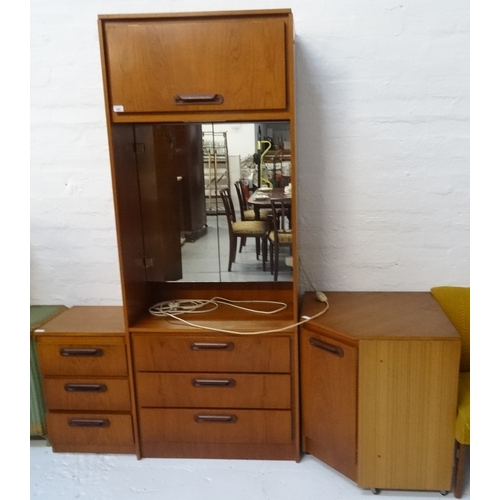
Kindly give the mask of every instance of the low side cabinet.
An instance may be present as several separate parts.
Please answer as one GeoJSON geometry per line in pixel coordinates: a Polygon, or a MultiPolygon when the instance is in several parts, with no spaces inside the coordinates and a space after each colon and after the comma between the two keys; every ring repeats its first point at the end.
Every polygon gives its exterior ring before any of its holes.
{"type": "Polygon", "coordinates": [[[106,306],[77,306],[67,310],[34,332],[41,372],[47,424],[47,438],[55,452],[126,453],[135,453],[130,385],[123,313],[122,307],[106,306]]]}
{"type": "MultiPolygon", "coordinates": [[[[361,488],[369,488],[376,492],[381,489],[447,491],[451,489],[454,454],[454,424],[456,412],[460,348],[460,337],[429,292],[331,292],[326,294],[330,308],[325,314],[305,324],[300,333],[302,441],[302,450],[320,459],[352,480],[361,488]]],[[[302,314],[311,317],[323,307],[313,293],[305,293],[302,314]]]]}

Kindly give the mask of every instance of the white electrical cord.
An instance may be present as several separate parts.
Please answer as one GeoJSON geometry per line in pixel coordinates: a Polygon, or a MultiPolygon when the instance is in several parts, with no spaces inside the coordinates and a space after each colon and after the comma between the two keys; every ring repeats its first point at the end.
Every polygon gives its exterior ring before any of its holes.
{"type": "Polygon", "coordinates": [[[194,324],[178,316],[185,314],[199,314],[213,311],[218,308],[219,303],[258,314],[264,314],[266,315],[275,314],[283,310],[287,307],[287,303],[272,301],[257,301],[253,300],[241,301],[233,301],[220,297],[205,300],[197,299],[180,299],[162,302],[156,304],[149,309],[150,313],[155,316],[172,318],[193,327],[223,333],[242,335],[255,335],[281,332],[297,326],[299,326],[320,316],[328,310],[329,304],[326,295],[321,292],[316,292],[317,299],[325,304],[325,308],[312,317],[304,316],[302,320],[293,324],[279,328],[259,331],[253,331],[247,332],[227,330],[219,328],[215,328],[194,324]],[[249,308],[238,305],[243,303],[262,304],[273,304],[279,306],[275,309],[270,311],[249,308]]]}
{"type": "Polygon", "coordinates": [[[158,316],[176,316],[189,313],[192,314],[210,312],[218,308],[219,303],[225,304],[236,308],[254,313],[268,315],[275,314],[287,308],[287,304],[282,302],[253,300],[239,301],[230,300],[222,297],[215,297],[211,299],[180,299],[162,302],[152,306],[149,310],[151,314],[158,316]],[[236,304],[244,304],[242,303],[261,304],[273,304],[279,306],[275,309],[270,311],[266,311],[244,307],[236,304]]]}

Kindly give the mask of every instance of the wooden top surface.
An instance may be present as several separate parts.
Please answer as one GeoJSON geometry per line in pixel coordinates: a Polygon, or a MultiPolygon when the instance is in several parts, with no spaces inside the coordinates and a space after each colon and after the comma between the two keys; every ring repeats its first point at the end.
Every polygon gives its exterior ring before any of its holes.
{"type": "Polygon", "coordinates": [[[43,325],[34,332],[35,335],[74,334],[80,335],[91,334],[125,334],[125,329],[123,311],[122,306],[75,306],[68,309],[43,325]]]}
{"type": "Polygon", "coordinates": [[[199,18],[222,17],[234,17],[257,16],[282,15],[288,15],[292,13],[291,9],[286,8],[284,9],[270,9],[248,10],[209,11],[195,12],[181,12],[159,13],[147,13],[125,14],[104,14],[98,15],[98,20],[119,20],[138,19],[149,20],[169,18],[175,19],[178,18],[199,18]]]}
{"type": "MultiPolygon", "coordinates": [[[[225,304],[221,303],[218,308],[210,312],[199,314],[187,314],[179,316],[180,319],[172,318],[164,318],[146,314],[129,329],[133,332],[160,332],[187,333],[191,332],[202,333],[209,333],[252,332],[274,330],[284,333],[294,331],[293,304],[288,303],[286,309],[275,314],[264,315],[238,309],[225,304]],[[197,327],[184,324],[181,319],[199,326],[197,327]]],[[[241,306],[264,311],[270,311],[280,306],[263,303],[242,303],[241,306]]]]}
{"type": "MultiPolygon", "coordinates": [[[[335,333],[349,339],[357,340],[366,339],[391,339],[395,338],[445,340],[460,340],[459,335],[452,324],[430,292],[325,292],[329,305],[328,311],[320,317],[305,324],[303,327],[327,333],[335,333]]],[[[301,315],[312,316],[320,311],[325,305],[316,298],[315,292],[307,292],[304,297],[301,315]]]]}

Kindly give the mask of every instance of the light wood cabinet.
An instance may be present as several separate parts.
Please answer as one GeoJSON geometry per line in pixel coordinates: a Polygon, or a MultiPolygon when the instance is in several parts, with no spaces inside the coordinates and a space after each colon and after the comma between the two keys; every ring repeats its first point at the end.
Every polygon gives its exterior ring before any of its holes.
{"type": "MultiPolygon", "coordinates": [[[[293,16],[289,9],[270,10],[163,14],[101,15],[98,22],[122,284],[125,325],[131,356],[131,382],[137,403],[131,410],[137,430],[136,452],[137,456],[300,459],[298,356],[298,290],[298,270],[294,267],[292,281],[278,282],[240,280],[183,282],[179,233],[195,238],[202,235],[199,213],[202,170],[198,153],[187,154],[181,143],[191,144],[196,140],[200,124],[246,122],[280,124],[290,133],[290,162],[295,163],[294,68],[293,16]],[[208,299],[219,296],[232,300],[271,300],[284,302],[288,308],[272,318],[223,308],[195,317],[200,329],[150,315],[149,308],[159,302],[188,299],[208,299]],[[257,335],[251,333],[278,329],[278,333],[257,335]]],[[[297,260],[297,235],[295,231],[292,253],[297,260]]],[[[296,169],[292,169],[291,183],[296,190],[296,169]]],[[[295,206],[291,214],[293,227],[297,227],[295,206]]]]}
{"type": "MultiPolygon", "coordinates": [[[[460,349],[460,337],[430,293],[332,292],[327,294],[330,306],[328,312],[305,325],[301,331],[301,381],[303,449],[343,473],[363,488],[447,491],[451,489],[454,446],[454,434],[460,349]]],[[[311,292],[305,295],[302,314],[312,316],[323,306],[311,292]]]]}
{"type": "Polygon", "coordinates": [[[123,312],[121,307],[103,307],[79,306],[67,310],[35,331],[42,381],[45,405],[47,409],[47,437],[55,452],[134,453],[135,447],[132,413],[132,403],[123,312]]]}

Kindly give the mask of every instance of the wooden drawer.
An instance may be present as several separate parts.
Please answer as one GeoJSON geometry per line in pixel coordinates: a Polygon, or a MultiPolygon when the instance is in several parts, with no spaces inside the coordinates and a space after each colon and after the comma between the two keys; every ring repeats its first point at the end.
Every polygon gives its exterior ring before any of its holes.
{"type": "Polygon", "coordinates": [[[129,383],[127,379],[105,379],[101,378],[97,379],[84,379],[76,377],[70,378],[49,378],[43,380],[44,399],[46,407],[50,410],[55,410],[126,411],[130,411],[131,407],[129,383]]]}
{"type": "Polygon", "coordinates": [[[125,344],[122,338],[97,338],[71,337],[65,338],[57,337],[39,338],[38,351],[40,368],[43,375],[50,375],[109,376],[126,376],[128,372],[126,358],[125,344]]]}
{"type": "Polygon", "coordinates": [[[55,451],[110,452],[132,452],[134,443],[132,427],[132,420],[130,414],[88,413],[57,413],[49,412],[47,416],[47,425],[50,442],[55,451]]]}
{"type": "Polygon", "coordinates": [[[179,336],[164,334],[133,334],[133,343],[136,371],[205,372],[223,373],[227,372],[252,373],[290,373],[290,338],[283,336],[247,336],[185,335],[179,336]]]}
{"type": "Polygon", "coordinates": [[[188,373],[137,373],[136,384],[139,406],[146,407],[167,407],[240,408],[273,409],[289,409],[291,402],[291,391],[290,376],[286,374],[212,374],[200,373],[196,374],[188,373]]]}
{"type": "Polygon", "coordinates": [[[141,441],[146,444],[158,442],[169,443],[203,443],[224,444],[231,443],[276,444],[286,444],[291,442],[292,436],[292,420],[290,411],[282,410],[224,410],[202,409],[158,409],[144,408],[139,410],[141,441]]]}
{"type": "Polygon", "coordinates": [[[171,112],[258,110],[284,110],[287,106],[286,24],[288,16],[268,17],[260,16],[247,19],[156,19],[144,21],[105,20],[104,32],[107,67],[112,110],[121,114],[171,112]]]}

